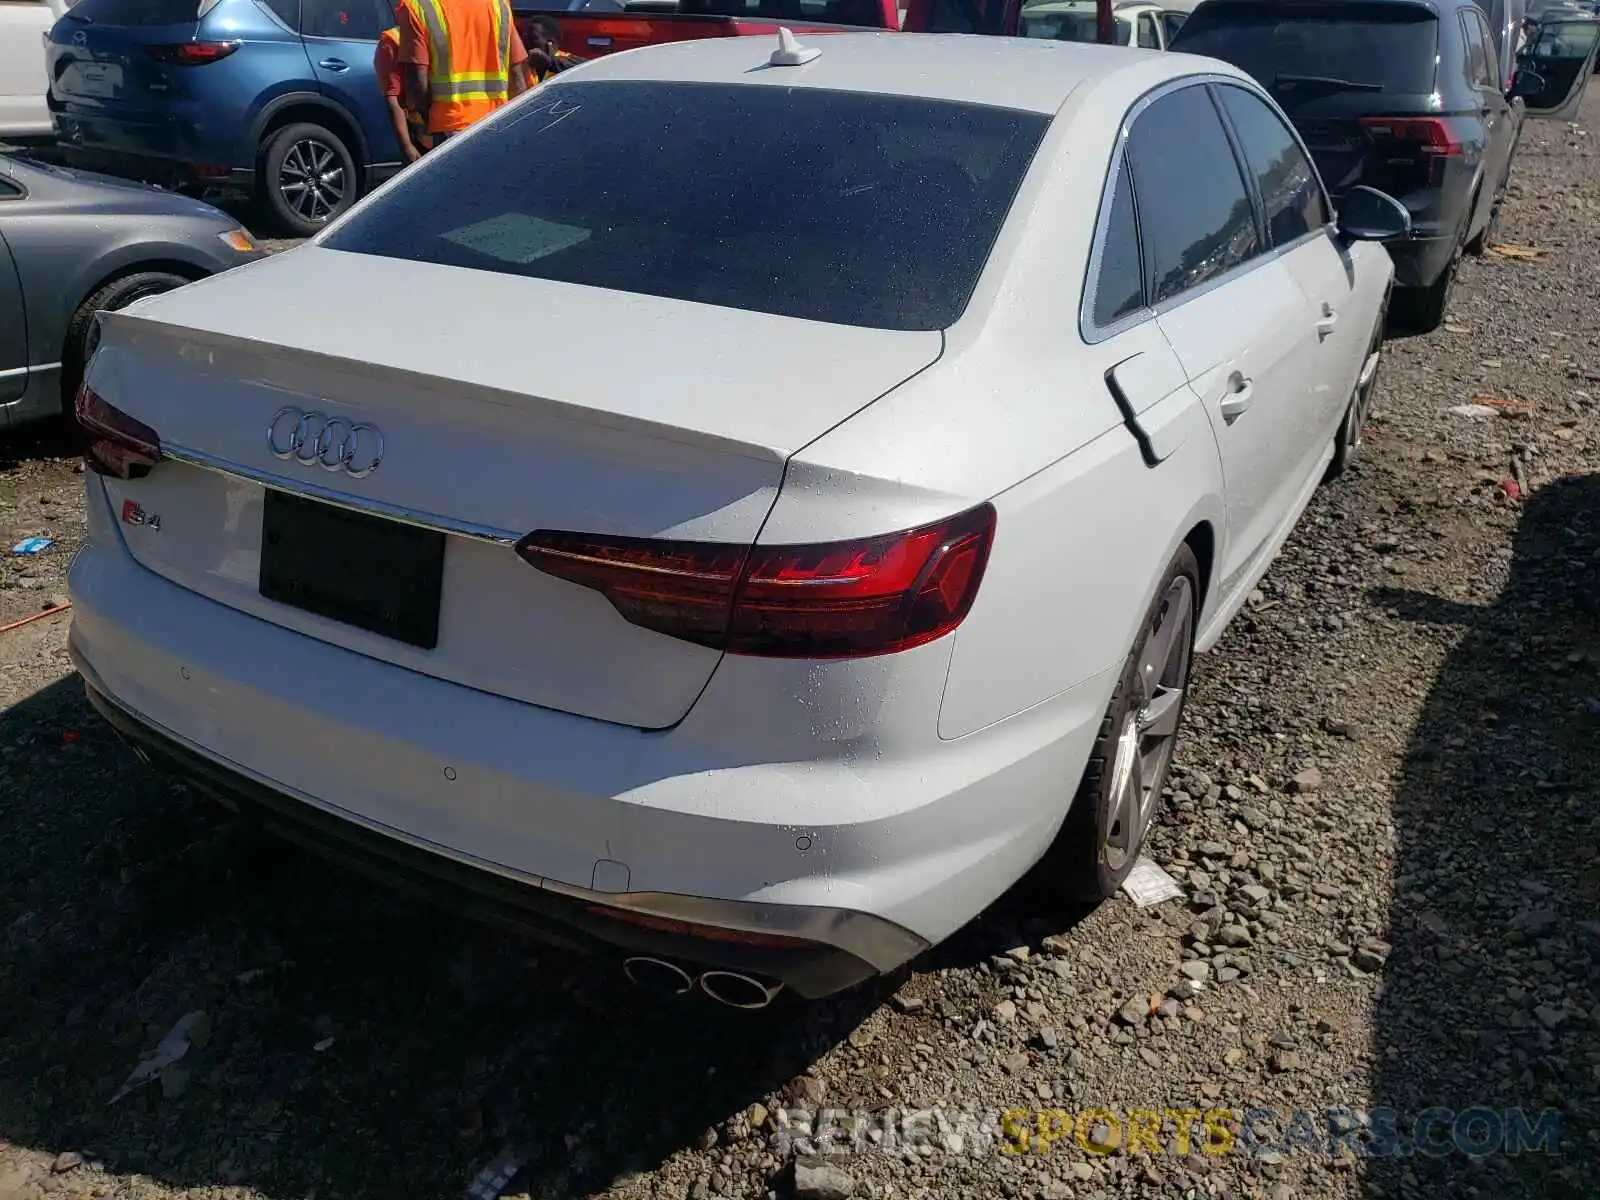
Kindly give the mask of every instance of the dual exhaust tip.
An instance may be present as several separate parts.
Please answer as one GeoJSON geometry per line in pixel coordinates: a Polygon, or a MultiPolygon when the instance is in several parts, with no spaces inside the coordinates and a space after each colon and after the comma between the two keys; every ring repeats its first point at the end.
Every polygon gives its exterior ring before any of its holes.
{"type": "Polygon", "coordinates": [[[644,956],[635,956],[624,960],[623,970],[632,983],[646,990],[666,995],[685,995],[697,986],[711,999],[730,1007],[747,1010],[756,1010],[768,1007],[784,988],[784,984],[736,972],[712,970],[693,976],[681,966],[666,960],[644,956]]]}

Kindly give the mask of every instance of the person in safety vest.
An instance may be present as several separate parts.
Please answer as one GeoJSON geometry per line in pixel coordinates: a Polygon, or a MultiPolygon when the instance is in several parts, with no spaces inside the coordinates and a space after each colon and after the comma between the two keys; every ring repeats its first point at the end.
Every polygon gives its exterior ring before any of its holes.
{"type": "Polygon", "coordinates": [[[515,27],[507,0],[401,0],[397,7],[400,42],[398,57],[405,70],[406,98],[410,107],[427,115],[427,128],[435,147],[487,115],[527,88],[527,52],[515,27]]]}
{"type": "Polygon", "coordinates": [[[403,71],[399,62],[400,32],[398,26],[385,30],[380,34],[374,56],[374,69],[403,158],[408,163],[416,161],[431,145],[426,126],[426,117],[405,106],[403,71]]]}
{"type": "Polygon", "coordinates": [[[559,48],[559,38],[556,26],[547,18],[535,17],[528,27],[529,69],[535,83],[542,83],[551,76],[578,64],[582,60],[559,48]]]}

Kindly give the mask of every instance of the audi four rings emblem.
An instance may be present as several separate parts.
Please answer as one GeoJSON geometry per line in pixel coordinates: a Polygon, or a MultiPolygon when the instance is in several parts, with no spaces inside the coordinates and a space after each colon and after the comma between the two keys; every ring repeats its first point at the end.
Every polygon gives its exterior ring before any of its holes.
{"type": "Polygon", "coordinates": [[[374,472],[381,463],[384,452],[384,436],[375,426],[289,406],[276,412],[267,432],[269,450],[280,459],[292,459],[304,465],[318,464],[330,471],[343,471],[353,478],[362,478],[374,472]]]}

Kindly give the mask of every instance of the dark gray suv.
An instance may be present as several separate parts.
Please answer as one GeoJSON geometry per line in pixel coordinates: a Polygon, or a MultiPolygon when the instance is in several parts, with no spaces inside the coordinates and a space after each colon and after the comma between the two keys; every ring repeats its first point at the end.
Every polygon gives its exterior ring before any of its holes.
{"type": "Polygon", "coordinates": [[[1180,30],[1171,49],[1225,60],[1250,73],[1267,89],[1302,135],[1335,202],[1357,184],[1372,186],[1403,201],[1412,214],[1411,235],[1388,245],[1397,271],[1391,314],[1396,327],[1427,333],[1442,323],[1461,253],[1480,253],[1492,241],[1524,115],[1565,117],[1576,103],[1586,69],[1563,91],[1568,73],[1546,70],[1506,85],[1496,38],[1479,4],[1463,0],[1206,0],[1180,30]]]}

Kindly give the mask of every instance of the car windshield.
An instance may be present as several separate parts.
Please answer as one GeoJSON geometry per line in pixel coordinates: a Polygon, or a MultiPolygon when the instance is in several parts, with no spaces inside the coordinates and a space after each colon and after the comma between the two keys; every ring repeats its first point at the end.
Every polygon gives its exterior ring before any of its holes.
{"type": "Polygon", "coordinates": [[[550,85],[421,166],[325,237],[328,248],[530,277],[841,324],[900,330],[937,330],[955,322],[964,308],[1050,118],[1037,113],[912,98],[770,85],[714,85],[636,81],[575,82],[550,85]]]}
{"type": "Polygon", "coordinates": [[[1182,25],[1172,46],[1173,50],[1217,58],[1239,67],[1275,93],[1279,77],[1343,82],[1361,88],[1408,95],[1425,95],[1433,92],[1437,47],[1437,20],[1431,12],[1418,5],[1393,3],[1374,4],[1342,3],[1312,6],[1208,0],[1182,25]]]}

